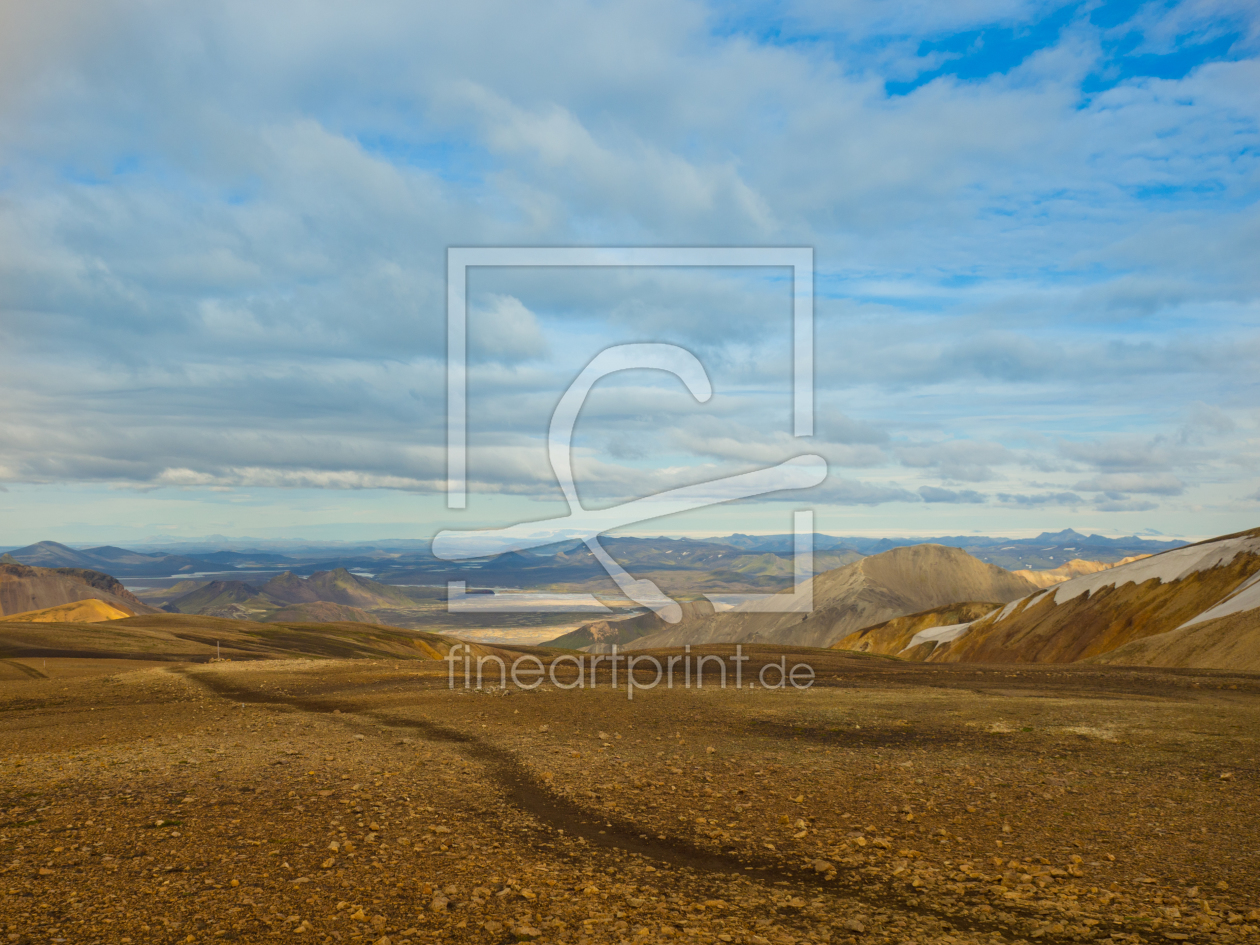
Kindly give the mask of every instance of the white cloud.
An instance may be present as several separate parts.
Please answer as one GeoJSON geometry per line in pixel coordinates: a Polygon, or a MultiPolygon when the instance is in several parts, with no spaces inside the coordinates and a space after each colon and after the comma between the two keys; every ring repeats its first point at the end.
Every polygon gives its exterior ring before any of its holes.
{"type": "Polygon", "coordinates": [[[1158,509],[1158,504],[1148,500],[1119,498],[1102,498],[1094,502],[1093,508],[1099,511],[1108,512],[1140,512],[1158,509]]]}
{"type": "Polygon", "coordinates": [[[1072,488],[1083,491],[1095,491],[1113,493],[1139,493],[1172,496],[1181,495],[1184,491],[1184,483],[1174,475],[1163,473],[1110,473],[1096,476],[1090,479],[1077,482],[1072,488]]]}
{"type": "Polygon", "coordinates": [[[1084,502],[1081,497],[1073,493],[1067,492],[1047,493],[1036,494],[1020,494],[998,493],[996,497],[1003,504],[1013,506],[1033,507],[1052,506],[1082,506],[1084,502]]]}
{"type": "Polygon", "coordinates": [[[944,488],[931,486],[923,486],[918,490],[924,502],[935,503],[968,504],[983,504],[986,500],[985,496],[973,490],[952,490],[944,488]]]}
{"type": "Polygon", "coordinates": [[[1237,425],[1229,414],[1219,406],[1207,404],[1200,401],[1195,401],[1188,405],[1187,419],[1178,432],[1179,441],[1186,444],[1204,445],[1210,437],[1229,434],[1237,430],[1237,425]]]}
{"type": "Polygon", "coordinates": [[[918,468],[937,468],[943,477],[968,482],[978,482],[997,478],[991,466],[1014,462],[1016,458],[1008,449],[996,443],[965,440],[955,440],[935,443],[896,445],[893,450],[903,465],[918,468]]]}
{"type": "Polygon", "coordinates": [[[1143,472],[1168,471],[1181,457],[1180,452],[1167,438],[1158,436],[1153,438],[1130,435],[1115,435],[1082,442],[1065,442],[1060,445],[1060,451],[1068,458],[1091,465],[1100,470],[1111,472],[1143,472]]]}
{"type": "Polygon", "coordinates": [[[892,502],[919,502],[920,497],[896,484],[844,479],[833,475],[821,486],[807,493],[806,498],[810,503],[844,505],[876,505],[892,502]]]}
{"type": "Polygon", "coordinates": [[[547,354],[548,347],[535,315],[516,298],[508,295],[491,294],[483,303],[469,312],[468,325],[469,358],[476,360],[492,360],[504,363],[512,363],[540,358],[547,354]]]}

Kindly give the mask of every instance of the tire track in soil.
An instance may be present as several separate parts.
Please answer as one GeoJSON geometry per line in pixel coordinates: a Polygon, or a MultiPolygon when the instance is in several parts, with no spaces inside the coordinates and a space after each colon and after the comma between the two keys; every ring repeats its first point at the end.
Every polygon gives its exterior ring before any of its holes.
{"type": "MultiPolygon", "coordinates": [[[[864,886],[837,871],[837,879],[830,881],[812,870],[793,870],[777,860],[742,854],[732,856],[713,853],[676,837],[661,841],[626,819],[599,816],[540,784],[510,751],[493,745],[480,738],[427,720],[356,707],[351,701],[258,691],[182,667],[173,670],[230,702],[284,706],[304,712],[327,714],[338,712],[351,717],[367,718],[378,724],[415,731],[431,741],[460,746],[469,757],[485,764],[494,783],[503,791],[511,804],[551,829],[585,841],[588,846],[637,855],[682,870],[703,874],[737,876],[755,879],[769,886],[780,884],[812,887],[816,891],[857,903],[867,909],[906,913],[942,920],[962,931],[999,935],[1004,941],[1021,938],[1000,919],[987,921],[963,912],[955,912],[902,898],[889,889],[864,886]]],[[[1047,933],[1038,940],[1046,945],[1070,941],[1047,933]]]]}
{"type": "Polygon", "coordinates": [[[44,673],[31,667],[25,665],[12,659],[0,659],[0,663],[11,667],[24,674],[29,678],[36,679],[48,679],[49,677],[44,673]]]}

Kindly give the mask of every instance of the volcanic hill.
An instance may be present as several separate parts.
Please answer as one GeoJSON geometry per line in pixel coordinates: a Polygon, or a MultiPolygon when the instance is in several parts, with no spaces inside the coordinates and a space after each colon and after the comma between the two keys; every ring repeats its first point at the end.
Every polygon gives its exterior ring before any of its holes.
{"type": "Polygon", "coordinates": [[[100,600],[129,615],[155,613],[155,609],[145,604],[129,592],[112,576],[95,571],[76,568],[52,568],[34,567],[17,563],[0,563],[0,616],[43,610],[65,604],[91,599],[100,600]]]}
{"type": "Polygon", "coordinates": [[[813,577],[813,613],[757,613],[745,605],[711,616],[685,619],[676,625],[660,624],[660,629],[626,644],[629,648],[642,649],[713,643],[756,642],[828,647],[852,631],[900,616],[963,601],[1012,601],[1036,589],[1030,582],[997,566],[982,562],[957,548],[928,544],[893,549],[813,577]]]}

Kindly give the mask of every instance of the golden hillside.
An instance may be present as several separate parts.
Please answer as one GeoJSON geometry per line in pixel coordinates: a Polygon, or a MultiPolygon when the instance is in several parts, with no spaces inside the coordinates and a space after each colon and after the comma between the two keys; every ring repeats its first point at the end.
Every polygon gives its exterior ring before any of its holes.
{"type": "MultiPolygon", "coordinates": [[[[1084,661],[1194,668],[1260,669],[1260,528],[1186,546],[1079,577],[1026,596],[971,622],[920,630],[895,655],[934,662],[1061,663],[1084,661]]],[[[885,649],[872,647],[872,652],[889,652],[902,636],[886,632],[885,649]]]]}
{"type": "Polygon", "coordinates": [[[1150,555],[1128,556],[1116,562],[1105,562],[1074,559],[1054,569],[1042,570],[1017,570],[1012,572],[1023,577],[1038,587],[1044,588],[1053,586],[1075,578],[1104,571],[1150,557],[1150,555]]]}
{"type": "Polygon", "coordinates": [[[132,613],[98,599],[91,598],[37,610],[0,617],[0,622],[31,622],[36,623],[61,622],[93,623],[132,617],[132,613]]]}

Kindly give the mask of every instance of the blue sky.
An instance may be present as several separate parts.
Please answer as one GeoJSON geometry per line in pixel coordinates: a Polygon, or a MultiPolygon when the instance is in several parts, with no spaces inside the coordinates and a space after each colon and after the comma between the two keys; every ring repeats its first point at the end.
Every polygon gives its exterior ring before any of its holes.
{"type": "Polygon", "coordinates": [[[0,4],[0,546],[42,539],[133,542],[204,535],[319,538],[425,537],[437,529],[549,518],[564,509],[544,451],[545,428],[559,394],[601,347],[625,341],[672,341],[696,353],[712,376],[714,399],[697,405],[675,380],[636,371],[597,387],[577,428],[575,466],[584,500],[596,506],[817,451],[832,471],[815,491],[716,508],[632,529],[641,535],[788,531],[792,508],[815,507],[819,530],[843,534],[1023,534],[1061,528],[1203,536],[1254,526],[1260,514],[1260,98],[1260,14],[1247,2],[1093,3],[602,3],[103,3],[0,4]],[[811,245],[817,262],[817,436],[790,436],[789,297],[781,273],[768,270],[483,270],[470,278],[470,507],[448,513],[443,496],[445,249],[454,245],[811,245]]]}

